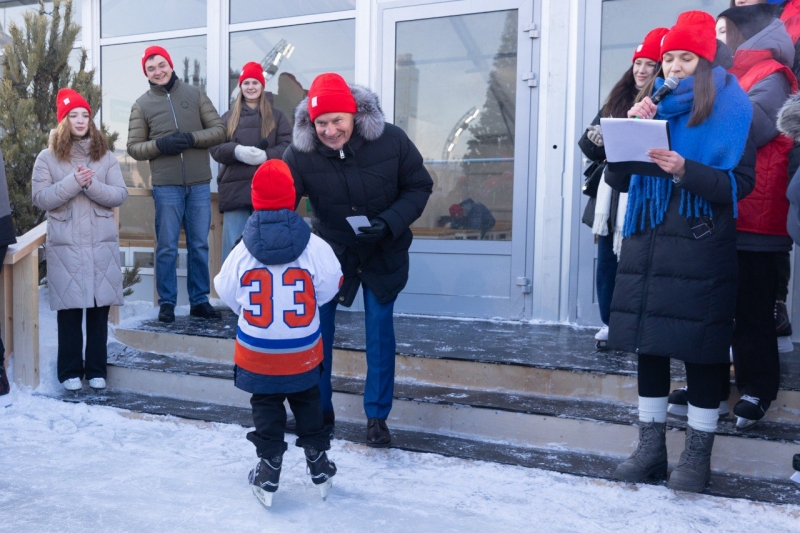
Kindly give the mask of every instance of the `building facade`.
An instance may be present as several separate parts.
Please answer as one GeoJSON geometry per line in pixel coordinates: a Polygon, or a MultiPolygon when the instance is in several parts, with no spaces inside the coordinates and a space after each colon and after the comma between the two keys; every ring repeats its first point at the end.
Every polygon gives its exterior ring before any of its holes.
{"type": "MultiPolygon", "coordinates": [[[[74,0],[77,19],[82,25],[80,40],[103,88],[102,122],[120,135],[116,151],[130,188],[150,188],[148,165],[134,161],[124,152],[130,106],[148,87],[139,62],[144,48],[157,43],[169,51],[182,80],[202,87],[222,114],[236,96],[238,73],[244,62],[259,61],[264,67],[275,106],[289,117],[317,74],[336,71],[348,81],[368,86],[377,92],[388,120],[402,127],[419,148],[434,179],[434,190],[423,216],[414,226],[410,281],[395,305],[397,312],[599,324],[594,287],[595,248],[590,230],[579,222],[586,199],[580,192],[584,162],[575,144],[613,84],[629,66],[632,52],[652,27],[672,25],[680,11],[702,8],[715,16],[730,5],[727,0],[413,0],[74,0]]],[[[132,195],[120,211],[125,263],[146,266],[152,261],[153,199],[132,195]]],[[[7,24],[38,1],[0,2],[0,22],[6,35],[7,24]]]]}

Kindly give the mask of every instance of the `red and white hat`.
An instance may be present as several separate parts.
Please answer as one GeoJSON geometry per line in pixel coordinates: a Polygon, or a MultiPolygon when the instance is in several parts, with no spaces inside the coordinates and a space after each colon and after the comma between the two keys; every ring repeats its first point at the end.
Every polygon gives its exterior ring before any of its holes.
{"type": "Polygon", "coordinates": [[[333,73],[323,73],[316,77],[309,88],[308,95],[308,111],[312,122],[320,115],[328,113],[338,112],[357,113],[357,105],[351,91],[347,83],[339,74],[333,73]]]}
{"type": "Polygon", "coordinates": [[[635,62],[638,58],[643,58],[658,62],[661,60],[661,43],[663,38],[670,30],[666,28],[657,28],[650,31],[644,38],[643,42],[638,46],[633,55],[632,62],[635,62]]]}
{"type": "Polygon", "coordinates": [[[694,10],[682,13],[678,18],[676,23],[663,38],[661,45],[661,55],[672,50],[685,50],[691,52],[713,63],[716,53],[717,44],[716,37],[716,23],[714,18],[704,11],[694,10]]]}
{"type": "Polygon", "coordinates": [[[251,187],[251,199],[254,210],[277,210],[284,209],[295,210],[296,194],[292,174],[287,164],[282,159],[270,159],[263,163],[256,171],[253,177],[251,187]]]}
{"type": "Polygon", "coordinates": [[[92,111],[90,106],[83,96],[76,91],[70,88],[62,88],[57,94],[56,100],[57,120],[59,123],[68,115],[71,110],[78,108],[83,108],[87,109],[91,117],[92,111]]]}
{"type": "Polygon", "coordinates": [[[151,56],[159,55],[165,58],[170,66],[170,67],[174,69],[174,66],[170,56],[167,51],[163,48],[159,46],[150,46],[145,50],[141,60],[143,72],[147,74],[145,67],[145,64],[148,58],[153,57],[151,56]]]}
{"type": "Polygon", "coordinates": [[[244,80],[252,78],[260,82],[264,87],[266,83],[263,66],[256,62],[248,62],[243,67],[238,81],[238,85],[241,86],[244,80]]]}

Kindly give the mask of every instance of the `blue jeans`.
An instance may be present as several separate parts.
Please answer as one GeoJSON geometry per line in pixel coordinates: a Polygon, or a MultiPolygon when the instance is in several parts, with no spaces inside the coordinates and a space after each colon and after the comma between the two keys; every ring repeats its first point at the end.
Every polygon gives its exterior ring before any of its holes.
{"type": "Polygon", "coordinates": [[[615,281],[617,269],[617,257],[613,250],[613,235],[598,236],[598,254],[596,270],[596,288],[600,314],[602,322],[606,325],[609,323],[611,303],[615,285],[615,281]]]}
{"type": "Polygon", "coordinates": [[[153,196],[155,204],[155,227],[157,240],[156,257],[156,283],[159,296],[159,304],[177,304],[177,284],[176,265],[180,232],[182,225],[186,234],[187,260],[187,288],[191,305],[197,305],[208,301],[210,286],[208,263],[209,250],[208,241],[211,220],[210,193],[209,183],[189,186],[153,186],[153,196]]]}
{"type": "Polygon", "coordinates": [[[234,246],[235,242],[242,234],[249,218],[253,211],[252,209],[238,209],[229,211],[223,212],[222,239],[222,262],[224,262],[234,246]]]}
{"type": "MultiPolygon", "coordinates": [[[[365,314],[367,374],[364,395],[364,408],[367,418],[387,419],[392,406],[393,388],[394,384],[396,344],[393,323],[393,312],[394,300],[386,304],[380,304],[371,290],[362,284],[365,314]]],[[[331,378],[333,342],[335,330],[335,316],[337,304],[335,299],[320,307],[320,324],[324,351],[323,371],[319,384],[321,395],[323,413],[333,413],[331,378]]]]}

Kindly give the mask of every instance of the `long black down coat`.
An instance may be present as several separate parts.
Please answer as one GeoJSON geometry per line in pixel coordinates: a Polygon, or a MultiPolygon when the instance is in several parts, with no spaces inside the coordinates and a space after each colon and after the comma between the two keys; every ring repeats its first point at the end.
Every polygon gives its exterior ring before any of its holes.
{"type": "MultiPolygon", "coordinates": [[[[257,146],[261,138],[262,117],[259,108],[253,109],[243,104],[239,123],[233,136],[225,142],[209,149],[212,158],[222,164],[218,178],[219,204],[219,212],[225,212],[240,209],[252,209],[251,194],[251,183],[258,166],[242,163],[235,156],[236,146],[257,146]]],[[[266,154],[268,159],[280,159],[292,140],[292,126],[284,114],[273,107],[275,126],[266,138],[267,143],[266,154]]],[[[232,111],[228,111],[221,117],[227,128],[232,111]]],[[[273,97],[272,93],[266,92],[268,102],[272,105],[273,97]]]]}
{"type": "Polygon", "coordinates": [[[410,226],[422,213],[432,190],[432,179],[424,166],[421,154],[401,129],[385,122],[376,94],[364,87],[353,85],[351,91],[357,103],[354,132],[341,151],[331,149],[320,142],[307,110],[307,98],[300,102],[296,110],[293,142],[283,155],[292,172],[298,200],[307,194],[314,213],[314,231],[331,245],[341,264],[344,280],[336,300],[340,305],[351,306],[361,282],[371,289],[381,303],[388,303],[398,296],[407,283],[409,264],[408,251],[412,241],[410,226]],[[357,244],[354,232],[345,217],[363,215],[371,220],[378,217],[385,221],[391,233],[378,244],[357,244]]]}
{"type": "MultiPolygon", "coordinates": [[[[647,225],[647,229],[624,240],[619,262],[609,324],[609,347],[615,350],[668,357],[698,364],[728,363],[730,344],[733,332],[738,278],[737,265],[736,225],[733,213],[731,180],[727,173],[694,161],[686,160],[686,172],[680,187],[674,187],[664,221],[654,229],[647,225]],[[714,215],[711,220],[688,218],[679,213],[681,187],[694,194],[710,201],[714,215]],[[702,222],[714,229],[707,234],[702,222]]],[[[739,200],[750,193],[755,185],[756,148],[751,135],[739,164],[734,170],[739,200]]],[[[622,192],[627,192],[631,177],[606,171],[606,180],[610,186],[622,192]]]]}

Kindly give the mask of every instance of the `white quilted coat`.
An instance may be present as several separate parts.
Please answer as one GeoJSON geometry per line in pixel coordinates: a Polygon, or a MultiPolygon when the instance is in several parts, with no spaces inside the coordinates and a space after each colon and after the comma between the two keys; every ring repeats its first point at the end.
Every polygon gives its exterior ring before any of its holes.
{"type": "Polygon", "coordinates": [[[49,148],[39,153],[33,169],[32,188],[33,204],[48,213],[46,248],[47,272],[50,306],[52,310],[73,309],[123,304],[118,231],[113,209],[123,203],[128,195],[117,159],[109,150],[99,161],[89,161],[89,140],[73,142],[71,161],[59,161],[49,148]],[[90,187],[83,190],[73,175],[79,163],[95,171],[90,187]]]}

